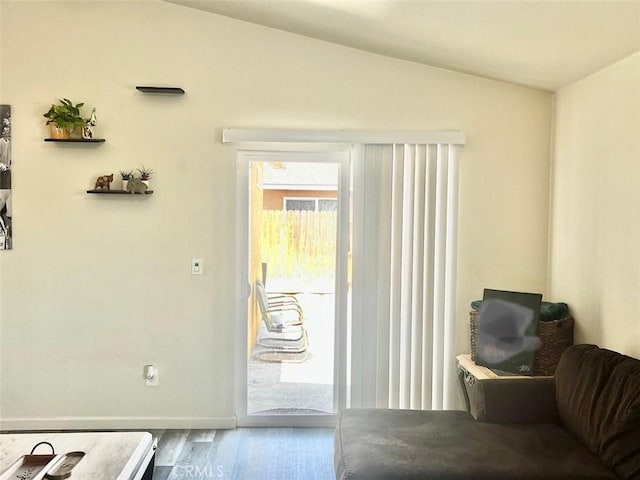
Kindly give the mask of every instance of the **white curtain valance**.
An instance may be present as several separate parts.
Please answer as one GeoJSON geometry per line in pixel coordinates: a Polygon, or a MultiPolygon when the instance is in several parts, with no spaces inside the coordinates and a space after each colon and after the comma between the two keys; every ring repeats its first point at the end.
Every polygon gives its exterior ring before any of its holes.
{"type": "Polygon", "coordinates": [[[279,143],[284,144],[294,143],[299,144],[334,144],[338,145],[353,144],[434,144],[465,145],[466,138],[464,132],[453,130],[416,131],[357,130],[311,130],[289,129],[258,129],[224,128],[222,132],[222,143],[250,147],[259,144],[279,143]]]}

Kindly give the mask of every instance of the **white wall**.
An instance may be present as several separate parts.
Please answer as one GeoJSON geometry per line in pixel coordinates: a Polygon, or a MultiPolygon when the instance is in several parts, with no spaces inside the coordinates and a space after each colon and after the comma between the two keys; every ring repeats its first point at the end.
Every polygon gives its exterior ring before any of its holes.
{"type": "Polygon", "coordinates": [[[15,250],[1,253],[2,355],[1,413],[4,428],[214,427],[233,423],[234,258],[235,151],[219,142],[222,127],[427,130],[458,129],[468,133],[461,167],[458,352],[468,351],[468,304],[488,287],[545,292],[546,277],[551,96],[547,93],[391,59],[168,4],[156,2],[19,2],[3,4],[2,102],[13,104],[15,250]],[[44,111],[61,95],[97,107],[99,135],[108,139],[102,146],[70,146],[45,143],[44,111]],[[84,194],[97,175],[144,164],[157,170],[152,198],[106,198],[84,194]],[[135,84],[177,85],[187,89],[183,97],[148,97],[135,91],[135,84]],[[142,365],[155,362],[161,373],[160,388],[146,388],[142,379],[142,365]],[[203,258],[206,272],[202,277],[190,276],[190,258],[203,258]]]}
{"type": "Polygon", "coordinates": [[[640,153],[640,52],[559,91],[557,98],[557,127],[553,179],[553,208],[550,288],[553,295],[570,303],[577,322],[576,341],[594,343],[635,356],[640,356],[640,183],[640,153]]]}

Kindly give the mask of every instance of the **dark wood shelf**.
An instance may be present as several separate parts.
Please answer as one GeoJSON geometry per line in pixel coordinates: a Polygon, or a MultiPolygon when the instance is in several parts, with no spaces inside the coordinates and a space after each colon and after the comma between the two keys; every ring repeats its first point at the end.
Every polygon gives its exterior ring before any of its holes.
{"type": "Polygon", "coordinates": [[[180,95],[185,93],[185,90],[179,87],[163,87],[141,86],[136,86],[136,89],[144,93],[149,93],[172,94],[176,94],[180,95]]]}
{"type": "MultiPolygon", "coordinates": [[[[92,189],[85,192],[88,194],[100,194],[123,195],[127,195],[134,196],[141,195],[141,196],[144,194],[133,194],[125,190],[108,190],[96,189],[92,189]]],[[[153,190],[147,190],[144,195],[149,195],[154,193],[153,190]]]]}
{"type": "Polygon", "coordinates": [[[47,142],[73,143],[104,143],[106,139],[100,138],[91,139],[75,138],[63,139],[49,138],[45,138],[44,141],[47,142]]]}

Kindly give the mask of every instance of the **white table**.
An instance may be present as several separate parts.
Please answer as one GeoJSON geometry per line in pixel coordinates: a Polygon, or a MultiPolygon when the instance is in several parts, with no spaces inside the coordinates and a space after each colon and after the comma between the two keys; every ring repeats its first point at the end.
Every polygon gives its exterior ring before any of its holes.
{"type": "Polygon", "coordinates": [[[478,399],[484,399],[484,394],[478,392],[477,383],[484,381],[524,379],[539,378],[552,378],[550,377],[537,377],[514,375],[499,375],[490,369],[486,367],[478,365],[472,360],[470,354],[463,354],[456,357],[462,391],[465,401],[467,410],[476,418],[478,413],[476,408],[478,399]]]}
{"type": "MultiPolygon", "coordinates": [[[[156,445],[151,434],[147,432],[81,432],[73,433],[0,434],[0,475],[22,456],[30,453],[34,445],[43,441],[51,443],[55,449],[55,454],[62,454],[73,451],[82,451],[87,453],[72,471],[70,480],[148,480],[152,478],[153,463],[156,445]]],[[[40,445],[34,454],[48,454],[51,450],[45,445],[40,445]]]]}
{"type": "Polygon", "coordinates": [[[459,367],[470,374],[478,380],[487,379],[503,379],[526,378],[531,378],[531,376],[509,375],[499,375],[490,369],[486,367],[478,365],[472,360],[470,354],[461,354],[456,357],[459,367]]]}

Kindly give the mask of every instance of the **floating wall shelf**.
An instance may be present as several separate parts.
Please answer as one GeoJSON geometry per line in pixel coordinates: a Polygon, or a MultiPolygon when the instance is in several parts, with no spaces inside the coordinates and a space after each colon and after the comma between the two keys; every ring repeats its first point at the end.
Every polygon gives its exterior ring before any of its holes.
{"type": "Polygon", "coordinates": [[[185,90],[179,87],[163,87],[141,86],[136,86],[136,89],[144,93],[150,93],[173,94],[184,94],[185,90]]]}
{"type": "Polygon", "coordinates": [[[104,143],[105,139],[100,138],[90,139],[75,138],[63,139],[49,138],[45,138],[44,140],[45,142],[74,143],[104,143]]]}
{"type": "MultiPolygon", "coordinates": [[[[86,194],[103,194],[120,195],[139,196],[143,196],[143,194],[133,194],[125,190],[108,190],[96,189],[86,190],[86,194]]],[[[147,190],[144,195],[149,195],[154,193],[153,190],[147,190]]]]}

